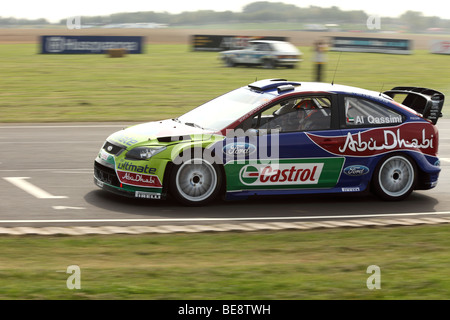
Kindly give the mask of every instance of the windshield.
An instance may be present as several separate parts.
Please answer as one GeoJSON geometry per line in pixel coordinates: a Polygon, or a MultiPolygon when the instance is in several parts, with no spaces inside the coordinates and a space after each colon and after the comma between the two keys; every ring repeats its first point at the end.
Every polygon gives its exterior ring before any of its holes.
{"type": "Polygon", "coordinates": [[[220,130],[226,127],[258,106],[270,100],[273,96],[266,93],[253,91],[248,88],[240,88],[218,97],[198,107],[179,117],[178,120],[181,122],[189,125],[206,129],[220,130]]]}
{"type": "Polygon", "coordinates": [[[275,43],[274,45],[277,51],[283,52],[287,52],[298,53],[298,49],[296,47],[289,43],[283,43],[279,42],[281,43],[275,43]]]}

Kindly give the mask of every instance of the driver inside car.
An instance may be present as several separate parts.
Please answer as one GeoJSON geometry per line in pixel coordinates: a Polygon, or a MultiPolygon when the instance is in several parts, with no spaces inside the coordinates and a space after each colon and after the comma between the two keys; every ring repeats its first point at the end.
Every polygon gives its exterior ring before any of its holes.
{"type": "Polygon", "coordinates": [[[302,131],[307,129],[308,120],[317,110],[312,100],[308,99],[304,99],[298,103],[294,100],[287,101],[274,115],[278,116],[280,131],[284,132],[293,131],[302,131]]]}

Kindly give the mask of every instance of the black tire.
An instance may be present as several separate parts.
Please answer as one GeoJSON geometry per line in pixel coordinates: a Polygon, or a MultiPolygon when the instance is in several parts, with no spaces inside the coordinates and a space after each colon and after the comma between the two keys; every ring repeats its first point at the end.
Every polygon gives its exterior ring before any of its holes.
{"type": "Polygon", "coordinates": [[[372,184],[374,193],[384,200],[391,201],[399,201],[408,197],[414,189],[417,181],[417,167],[414,161],[413,161],[408,157],[401,154],[393,154],[382,159],[376,169],[372,178],[372,184]]]}
{"type": "Polygon", "coordinates": [[[176,166],[175,164],[170,175],[169,188],[172,195],[176,200],[182,204],[189,206],[202,206],[214,200],[218,195],[221,189],[222,179],[221,171],[217,164],[211,163],[206,160],[197,158],[188,160],[176,166]]]}
{"type": "Polygon", "coordinates": [[[274,69],[276,66],[276,62],[274,60],[270,59],[265,59],[263,62],[263,68],[268,69],[274,69]]]}
{"type": "Polygon", "coordinates": [[[226,67],[234,67],[236,65],[234,61],[233,62],[232,58],[227,57],[226,59],[225,57],[225,63],[226,67]]]}

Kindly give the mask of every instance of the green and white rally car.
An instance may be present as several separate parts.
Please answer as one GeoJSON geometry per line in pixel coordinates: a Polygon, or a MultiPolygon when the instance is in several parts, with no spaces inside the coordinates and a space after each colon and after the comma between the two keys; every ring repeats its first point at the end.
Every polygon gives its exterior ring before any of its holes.
{"type": "Polygon", "coordinates": [[[437,158],[439,139],[436,123],[441,115],[445,95],[432,89],[407,87],[397,87],[383,93],[352,87],[322,83],[294,82],[281,79],[260,80],[232,91],[210,101],[177,118],[140,124],[117,132],[109,136],[95,159],[94,180],[97,186],[113,193],[136,198],[163,199],[169,195],[185,205],[203,205],[223,194],[228,199],[246,198],[255,195],[271,195],[358,192],[370,189],[384,200],[403,200],[414,190],[426,190],[436,186],[440,170],[440,164],[437,158]]]}
{"type": "Polygon", "coordinates": [[[219,57],[228,67],[233,67],[238,65],[257,66],[262,66],[265,68],[272,69],[280,66],[281,67],[295,68],[298,63],[302,61],[302,52],[289,42],[270,40],[254,40],[248,42],[248,47],[241,49],[222,51],[219,57]]]}

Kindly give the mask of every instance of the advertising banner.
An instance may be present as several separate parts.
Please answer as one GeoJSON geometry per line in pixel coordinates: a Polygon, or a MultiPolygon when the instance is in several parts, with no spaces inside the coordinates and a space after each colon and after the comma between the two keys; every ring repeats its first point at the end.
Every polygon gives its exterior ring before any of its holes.
{"type": "Polygon", "coordinates": [[[143,53],[143,43],[144,45],[143,37],[139,36],[59,36],[41,36],[41,53],[46,54],[101,54],[105,53],[110,49],[125,49],[128,54],[136,54],[143,53]]]}
{"type": "Polygon", "coordinates": [[[242,49],[248,46],[248,41],[255,40],[269,40],[288,41],[286,37],[280,37],[250,36],[245,36],[223,35],[193,35],[191,40],[192,46],[194,51],[221,51],[238,49],[242,49]]]}
{"type": "Polygon", "coordinates": [[[332,51],[353,52],[372,52],[377,53],[400,54],[412,54],[412,41],[405,39],[392,39],[374,38],[352,37],[333,37],[331,40],[332,51]]]}
{"type": "Polygon", "coordinates": [[[430,49],[431,53],[440,54],[450,54],[450,40],[433,40],[431,43],[431,47],[430,49]]]}

